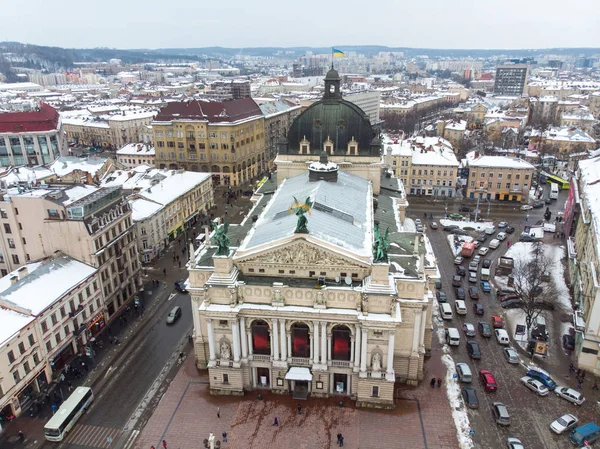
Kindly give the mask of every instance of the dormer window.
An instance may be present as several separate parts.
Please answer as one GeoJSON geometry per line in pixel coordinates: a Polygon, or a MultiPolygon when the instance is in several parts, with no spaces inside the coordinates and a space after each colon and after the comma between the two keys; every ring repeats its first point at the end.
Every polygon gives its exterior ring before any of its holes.
{"type": "Polygon", "coordinates": [[[348,144],[347,155],[358,155],[358,144],[354,138],[354,136],[351,141],[348,144]]]}
{"type": "Polygon", "coordinates": [[[329,155],[333,155],[334,150],[334,146],[333,141],[332,142],[329,138],[325,141],[324,146],[324,151],[329,155]]]}
{"type": "Polygon", "coordinates": [[[304,137],[300,142],[300,149],[299,153],[304,155],[305,153],[306,155],[310,154],[310,142],[304,137]]]}

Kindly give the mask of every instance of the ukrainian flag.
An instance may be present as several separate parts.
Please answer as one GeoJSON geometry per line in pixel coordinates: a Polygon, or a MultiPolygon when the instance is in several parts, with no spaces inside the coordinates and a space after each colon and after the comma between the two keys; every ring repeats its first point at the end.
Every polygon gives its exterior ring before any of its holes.
{"type": "Polygon", "coordinates": [[[341,51],[337,49],[333,48],[332,49],[334,58],[335,57],[343,57],[345,56],[344,52],[341,51]]]}

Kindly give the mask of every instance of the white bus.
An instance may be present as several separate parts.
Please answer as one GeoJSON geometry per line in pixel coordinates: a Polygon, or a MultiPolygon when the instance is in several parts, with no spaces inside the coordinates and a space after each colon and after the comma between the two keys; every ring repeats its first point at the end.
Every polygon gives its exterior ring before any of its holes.
{"type": "Polygon", "coordinates": [[[61,405],[59,409],[47,423],[44,428],[45,438],[49,441],[62,441],[86,409],[88,408],[94,397],[91,389],[86,387],[77,387],[66,401],[61,405]]]}
{"type": "Polygon", "coordinates": [[[559,189],[559,188],[558,184],[554,183],[551,184],[551,189],[549,197],[551,199],[558,199],[559,189]]]}

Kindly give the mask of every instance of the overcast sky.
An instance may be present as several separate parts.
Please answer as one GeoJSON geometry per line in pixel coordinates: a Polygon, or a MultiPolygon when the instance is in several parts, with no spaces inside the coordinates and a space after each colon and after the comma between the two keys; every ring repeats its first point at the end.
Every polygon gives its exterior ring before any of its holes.
{"type": "Polygon", "coordinates": [[[203,47],[208,46],[245,47],[336,46],[343,50],[343,45],[382,45],[404,47],[443,48],[503,48],[600,47],[600,1],[596,0],[382,0],[375,1],[355,0],[253,0],[91,0],[27,0],[23,1],[5,1],[1,9],[0,40],[66,47],[162,48],[169,47],[203,47]]]}

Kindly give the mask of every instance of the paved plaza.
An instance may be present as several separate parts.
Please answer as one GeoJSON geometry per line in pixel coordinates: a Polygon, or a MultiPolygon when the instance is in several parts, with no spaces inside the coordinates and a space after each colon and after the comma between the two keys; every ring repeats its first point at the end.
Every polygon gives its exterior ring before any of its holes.
{"type": "MultiPolygon", "coordinates": [[[[197,372],[193,358],[189,356],[135,442],[135,449],[162,448],[162,440],[166,440],[168,449],[199,449],[211,431],[221,441],[223,431],[227,432],[227,442],[222,443],[223,448],[255,449],[278,448],[328,448],[337,446],[337,433],[344,435],[344,447],[358,449],[404,448],[417,449],[456,449],[458,445],[444,387],[431,389],[427,381],[417,388],[409,388],[403,385],[397,387],[397,405],[394,411],[384,411],[354,408],[354,402],[343,397],[343,407],[338,406],[340,398],[324,399],[310,398],[306,401],[295,401],[291,397],[275,395],[267,391],[262,392],[262,399],[258,399],[259,392],[252,392],[243,397],[210,396],[207,372],[197,372]],[[280,426],[273,425],[275,416],[280,426]],[[299,404],[303,413],[296,412],[299,404]]],[[[444,375],[437,351],[426,363],[426,378],[444,375]]]]}

